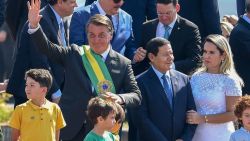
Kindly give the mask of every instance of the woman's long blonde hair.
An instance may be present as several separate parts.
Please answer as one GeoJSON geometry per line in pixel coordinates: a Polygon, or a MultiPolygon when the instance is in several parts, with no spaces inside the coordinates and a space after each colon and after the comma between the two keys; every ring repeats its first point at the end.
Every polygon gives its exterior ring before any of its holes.
{"type": "MultiPolygon", "coordinates": [[[[208,36],[207,36],[204,42],[204,43],[209,42],[215,45],[222,55],[223,52],[225,54],[225,58],[221,63],[219,71],[219,73],[224,74],[231,76],[235,79],[243,86],[243,81],[239,75],[237,73],[234,66],[233,57],[231,50],[231,48],[227,40],[224,36],[216,34],[212,34],[208,36]]],[[[207,71],[207,67],[203,63],[201,67],[196,71],[198,72],[205,72],[207,71]]]]}

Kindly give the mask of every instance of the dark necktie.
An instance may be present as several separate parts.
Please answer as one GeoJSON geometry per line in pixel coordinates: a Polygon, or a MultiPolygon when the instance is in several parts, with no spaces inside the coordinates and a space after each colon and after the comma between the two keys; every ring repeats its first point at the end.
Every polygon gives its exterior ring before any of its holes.
{"type": "Polygon", "coordinates": [[[163,84],[165,92],[171,107],[172,109],[172,104],[173,94],[170,80],[168,76],[164,74],[163,75],[162,77],[161,77],[163,81],[163,84]]]}
{"type": "Polygon", "coordinates": [[[114,30],[112,40],[111,41],[114,39],[115,35],[115,30],[112,18],[112,16],[107,14],[106,15],[110,20],[112,24],[114,30]]]}

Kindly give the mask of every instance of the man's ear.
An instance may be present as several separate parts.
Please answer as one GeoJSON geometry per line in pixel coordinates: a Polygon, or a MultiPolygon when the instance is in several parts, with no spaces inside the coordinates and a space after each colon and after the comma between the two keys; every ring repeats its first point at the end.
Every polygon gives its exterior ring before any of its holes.
{"type": "Polygon", "coordinates": [[[155,57],[155,55],[151,53],[148,53],[148,57],[151,63],[152,61],[153,63],[153,61],[155,57]]]}
{"type": "Polygon", "coordinates": [[[178,13],[180,10],[180,6],[177,2],[176,7],[176,12],[178,13]]]}

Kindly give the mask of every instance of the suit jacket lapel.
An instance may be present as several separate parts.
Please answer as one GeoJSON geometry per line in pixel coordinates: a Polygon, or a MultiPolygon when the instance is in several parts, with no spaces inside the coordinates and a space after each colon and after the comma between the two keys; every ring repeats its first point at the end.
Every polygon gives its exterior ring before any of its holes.
{"type": "Polygon", "coordinates": [[[113,65],[117,63],[116,62],[117,58],[114,56],[114,52],[111,48],[109,52],[109,53],[105,61],[105,63],[110,73],[112,69],[112,67],[113,65]]]}
{"type": "Polygon", "coordinates": [[[122,10],[119,10],[118,17],[118,21],[117,30],[115,31],[116,33],[115,34],[114,41],[117,37],[118,35],[119,37],[119,33],[121,33],[126,30],[125,27],[126,29],[126,25],[124,20],[125,20],[121,11],[122,10]]]}
{"type": "Polygon", "coordinates": [[[250,24],[246,21],[244,20],[242,16],[241,16],[238,22],[239,23],[243,24],[244,26],[250,30],[250,24]]]}
{"type": "Polygon", "coordinates": [[[154,88],[154,94],[160,95],[166,103],[166,105],[169,109],[171,112],[172,108],[171,109],[170,104],[168,100],[164,89],[159,79],[152,68],[152,66],[148,71],[150,72],[148,72],[152,82],[155,82],[151,84],[151,87],[154,88]]]}
{"type": "Polygon", "coordinates": [[[178,80],[176,76],[174,71],[172,70],[170,70],[170,77],[172,85],[173,95],[173,105],[175,100],[177,89],[178,91],[178,80]]]}
{"type": "MultiPolygon", "coordinates": [[[[52,24],[55,29],[55,31],[58,31],[59,29],[58,23],[57,22],[56,17],[54,13],[49,5],[48,5],[44,8],[46,8],[46,14],[50,19],[51,22],[52,20],[52,24]]],[[[57,32],[56,35],[58,34],[57,32]]]]}
{"type": "Polygon", "coordinates": [[[90,11],[90,17],[96,15],[94,14],[99,14],[100,13],[98,9],[96,4],[97,2],[96,0],[95,2],[91,4],[90,11]]]}
{"type": "Polygon", "coordinates": [[[156,37],[156,33],[158,24],[159,23],[159,19],[157,19],[152,22],[152,27],[151,31],[153,31],[152,36],[151,34],[152,38],[151,39],[155,37],[156,37]]]}
{"type": "Polygon", "coordinates": [[[55,36],[52,38],[55,38],[57,42],[56,43],[56,44],[60,44],[61,43],[58,33],[59,35],[59,26],[57,22],[56,17],[54,13],[49,5],[47,5],[46,7],[45,5],[43,12],[42,10],[43,14],[43,17],[50,27],[52,34],[51,32],[51,36],[55,36]]]}
{"type": "Polygon", "coordinates": [[[109,72],[115,87],[117,93],[119,90],[118,86],[117,81],[119,81],[119,78],[117,78],[117,73],[121,73],[119,71],[121,70],[117,70],[116,68],[118,65],[117,66],[118,62],[119,57],[118,59],[116,55],[115,56],[115,52],[112,48],[112,46],[107,57],[105,61],[105,63],[109,72]]]}
{"type": "Polygon", "coordinates": [[[177,31],[181,29],[180,24],[180,18],[181,17],[177,16],[177,19],[175,23],[173,28],[169,37],[169,41],[174,40],[176,37],[177,36],[179,35],[175,33],[180,33],[177,31]]]}

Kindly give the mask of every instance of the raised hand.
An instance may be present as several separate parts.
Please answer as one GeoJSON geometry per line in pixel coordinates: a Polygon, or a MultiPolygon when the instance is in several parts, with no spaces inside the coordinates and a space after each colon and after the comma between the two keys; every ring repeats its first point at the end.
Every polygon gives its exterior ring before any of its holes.
{"type": "Polygon", "coordinates": [[[31,0],[31,4],[29,1],[27,2],[28,12],[28,20],[30,25],[30,29],[31,28],[33,29],[38,27],[39,22],[42,17],[43,16],[39,14],[40,12],[40,7],[41,3],[40,0],[31,0]]]}

